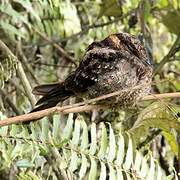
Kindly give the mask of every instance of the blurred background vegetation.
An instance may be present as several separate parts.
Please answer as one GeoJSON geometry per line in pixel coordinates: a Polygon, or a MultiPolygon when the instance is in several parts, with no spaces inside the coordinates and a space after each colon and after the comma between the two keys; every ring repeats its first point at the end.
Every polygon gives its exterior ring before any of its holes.
{"type": "MultiPolygon", "coordinates": [[[[152,93],[178,92],[180,89],[180,0],[56,0],[1,0],[0,8],[0,119],[27,113],[34,107],[37,98],[31,92],[33,87],[39,84],[61,81],[72,71],[77,67],[88,45],[96,40],[101,40],[112,33],[127,32],[136,35],[143,34],[145,45],[153,59],[154,73],[152,88],[152,93]]],[[[96,117],[91,113],[71,113],[67,115],[57,114],[46,117],[39,121],[32,122],[28,125],[13,125],[0,127],[0,179],[7,179],[79,179],[149,179],[178,179],[180,171],[180,126],[179,122],[180,110],[180,101],[177,97],[173,99],[142,103],[136,112],[129,112],[109,110],[100,111],[96,117]]],[[[63,103],[68,104],[73,100],[63,103]]]]}

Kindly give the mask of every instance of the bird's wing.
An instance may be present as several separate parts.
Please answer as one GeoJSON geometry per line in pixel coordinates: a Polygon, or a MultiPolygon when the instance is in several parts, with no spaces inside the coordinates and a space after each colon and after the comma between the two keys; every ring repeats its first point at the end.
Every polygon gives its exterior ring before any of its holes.
{"type": "Polygon", "coordinates": [[[97,83],[100,76],[102,76],[106,73],[112,71],[116,68],[117,61],[119,61],[122,59],[127,58],[119,51],[108,48],[96,48],[87,52],[84,57],[79,66],[65,81],[65,85],[68,90],[72,90],[73,92],[78,93],[84,92],[90,87],[97,83]]]}
{"type": "Polygon", "coordinates": [[[52,84],[45,84],[37,86],[33,89],[33,94],[38,95],[46,95],[47,94],[54,89],[59,87],[60,85],[60,83],[56,83],[52,84]]]}

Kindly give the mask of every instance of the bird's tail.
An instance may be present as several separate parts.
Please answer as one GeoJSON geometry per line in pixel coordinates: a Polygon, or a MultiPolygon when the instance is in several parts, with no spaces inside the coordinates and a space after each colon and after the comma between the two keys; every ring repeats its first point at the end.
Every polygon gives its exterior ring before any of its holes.
{"type": "Polygon", "coordinates": [[[33,94],[39,95],[43,95],[43,97],[38,100],[36,104],[37,107],[32,110],[31,112],[35,112],[41,110],[56,106],[59,102],[63,101],[74,94],[73,92],[65,89],[65,87],[64,83],[57,83],[55,84],[41,85],[34,88],[33,90],[33,94]]]}

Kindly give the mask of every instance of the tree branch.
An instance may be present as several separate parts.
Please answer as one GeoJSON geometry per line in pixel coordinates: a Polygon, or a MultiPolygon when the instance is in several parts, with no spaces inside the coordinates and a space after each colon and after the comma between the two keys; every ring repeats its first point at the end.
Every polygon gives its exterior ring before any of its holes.
{"type": "MultiPolygon", "coordinates": [[[[112,93],[95,98],[88,101],[78,103],[61,107],[54,107],[43,110],[36,112],[31,113],[5,119],[0,121],[0,126],[10,125],[11,124],[15,124],[23,122],[34,121],[48,115],[52,114],[56,112],[59,112],[64,114],[81,112],[86,111],[91,111],[95,109],[104,109],[110,107],[109,105],[88,105],[86,104],[91,103],[99,101],[113,96],[117,96],[121,92],[122,94],[122,91],[118,91],[112,93]]],[[[180,92],[175,92],[177,93],[169,93],[159,94],[149,95],[142,98],[141,101],[151,100],[155,100],[169,98],[175,98],[180,97],[180,92]]]]}
{"type": "Polygon", "coordinates": [[[77,64],[76,64],[74,59],[63,49],[60,45],[54,42],[44,34],[35,28],[33,28],[36,33],[40,35],[43,39],[50,43],[52,43],[53,46],[60,52],[62,56],[66,58],[66,59],[77,67],[77,64]]]}
{"type": "Polygon", "coordinates": [[[36,100],[35,96],[32,94],[32,89],[27,77],[22,66],[21,62],[19,60],[17,67],[17,72],[19,77],[21,81],[25,91],[30,102],[33,108],[35,106],[36,100]]]}
{"type": "Polygon", "coordinates": [[[167,55],[163,57],[163,58],[156,68],[155,69],[154,74],[157,74],[167,62],[171,61],[171,57],[173,57],[176,53],[177,52],[180,50],[180,35],[178,35],[174,43],[170,49],[167,55]]]}

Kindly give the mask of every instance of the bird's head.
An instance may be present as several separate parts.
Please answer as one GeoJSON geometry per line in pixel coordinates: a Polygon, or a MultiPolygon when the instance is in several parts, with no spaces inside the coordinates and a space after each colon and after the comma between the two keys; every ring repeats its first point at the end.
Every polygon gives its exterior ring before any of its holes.
{"type": "Polygon", "coordinates": [[[108,37],[101,41],[96,41],[91,44],[88,48],[87,51],[95,49],[104,48],[115,49],[113,50],[123,51],[121,52],[125,51],[129,53],[146,63],[150,65],[152,65],[152,61],[150,60],[147,52],[144,46],[142,41],[137,37],[133,35],[126,33],[120,33],[116,34],[112,34],[108,36],[108,37]]]}
{"type": "Polygon", "coordinates": [[[118,50],[125,50],[132,54],[133,55],[144,61],[149,64],[150,64],[150,61],[148,60],[148,56],[145,48],[142,42],[137,37],[127,33],[119,33],[117,34],[113,34],[109,36],[101,42],[104,46],[118,50]]]}
{"type": "Polygon", "coordinates": [[[122,49],[127,51],[133,55],[139,58],[140,59],[147,59],[147,56],[146,51],[142,43],[139,39],[134,36],[127,33],[121,33],[117,34],[114,34],[109,36],[109,40],[118,48],[121,50],[122,49]]]}

